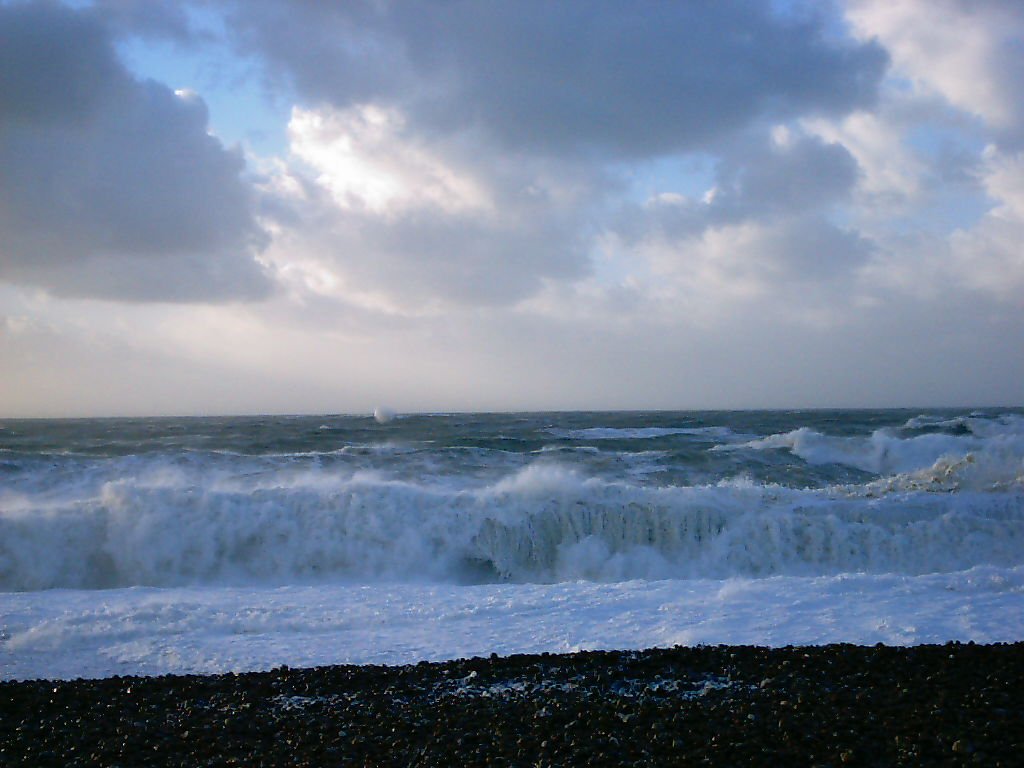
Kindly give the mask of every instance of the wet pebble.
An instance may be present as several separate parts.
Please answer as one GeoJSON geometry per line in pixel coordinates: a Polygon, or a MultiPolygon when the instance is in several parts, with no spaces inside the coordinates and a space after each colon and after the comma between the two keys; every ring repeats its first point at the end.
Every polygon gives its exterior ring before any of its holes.
{"type": "Polygon", "coordinates": [[[1024,750],[1024,643],[986,646],[956,644],[905,648],[838,646],[791,648],[709,647],[472,659],[401,667],[334,667],[233,675],[0,683],[0,764],[7,766],[92,765],[279,765],[283,766],[614,765],[1014,765],[1024,750]]]}

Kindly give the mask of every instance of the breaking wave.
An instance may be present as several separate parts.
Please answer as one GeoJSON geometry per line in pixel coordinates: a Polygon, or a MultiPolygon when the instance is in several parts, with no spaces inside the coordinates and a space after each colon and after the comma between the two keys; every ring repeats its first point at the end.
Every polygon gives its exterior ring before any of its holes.
{"type": "Polygon", "coordinates": [[[472,489],[398,481],[367,472],[343,477],[317,471],[271,480],[236,478],[231,482],[181,472],[156,479],[140,477],[102,482],[97,492],[70,497],[5,495],[0,514],[0,589],[99,588],[144,585],[313,583],[327,581],[551,582],[555,581],[831,574],[847,572],[927,573],[961,570],[982,564],[1013,565],[1024,563],[1024,491],[1020,485],[946,493],[950,479],[980,471],[978,462],[935,462],[928,471],[945,481],[931,484],[922,470],[861,486],[803,490],[739,480],[694,487],[645,487],[584,477],[553,464],[534,464],[486,486],[472,489]]]}
{"type": "Polygon", "coordinates": [[[737,444],[719,445],[712,450],[723,451],[784,449],[813,465],[838,464],[880,475],[888,475],[926,471],[940,463],[956,462],[967,457],[1011,482],[1021,482],[1024,477],[1024,416],[1006,415],[995,419],[972,417],[958,417],[954,419],[921,416],[908,420],[901,429],[885,428],[876,430],[867,437],[827,435],[806,427],[737,444]]]}

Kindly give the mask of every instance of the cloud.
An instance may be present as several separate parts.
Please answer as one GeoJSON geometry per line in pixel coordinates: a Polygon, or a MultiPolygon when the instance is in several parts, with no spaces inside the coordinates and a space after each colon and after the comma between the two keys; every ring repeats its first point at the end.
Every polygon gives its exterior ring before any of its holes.
{"type": "Polygon", "coordinates": [[[1024,284],[1024,262],[1016,245],[1024,235],[1024,207],[1020,187],[1024,110],[1017,95],[1024,72],[1024,9],[1017,3],[998,0],[921,2],[917,0],[851,0],[845,10],[853,31],[861,40],[878,39],[892,55],[893,70],[882,101],[873,111],[859,110],[840,119],[814,118],[800,122],[812,134],[843,145],[856,159],[861,171],[851,211],[856,227],[876,245],[870,262],[859,275],[861,286],[879,300],[893,301],[906,296],[954,303],[963,299],[982,300],[987,311],[999,313],[1018,303],[1024,284]]]}
{"type": "Polygon", "coordinates": [[[329,191],[339,207],[348,210],[362,210],[377,214],[419,207],[435,208],[440,213],[478,212],[485,214],[494,206],[479,183],[468,174],[453,167],[412,136],[404,135],[404,117],[398,110],[381,108],[367,104],[343,110],[294,108],[289,128],[292,154],[316,172],[316,181],[329,191]]]}
{"type": "Polygon", "coordinates": [[[40,5],[3,5],[0,9],[0,113],[6,129],[12,124],[66,120],[83,121],[95,113],[108,83],[121,81],[126,77],[115,58],[102,29],[83,15],[70,12],[53,4],[40,5]]]}
{"type": "Polygon", "coordinates": [[[697,211],[697,229],[778,214],[808,220],[801,209],[821,208],[846,192],[857,169],[845,149],[799,135],[787,146],[750,142],[774,122],[807,115],[839,115],[872,103],[888,59],[879,46],[830,36],[824,15],[775,14],[767,4],[738,0],[701,6],[666,4],[637,9],[609,2],[526,3],[462,2],[443,4],[357,2],[342,4],[260,0],[220,5],[243,52],[265,62],[268,76],[298,98],[289,127],[290,152],[265,188],[263,207],[276,240],[265,255],[292,289],[308,290],[395,313],[437,312],[453,306],[492,306],[525,301],[552,282],[576,282],[594,273],[594,255],[607,215],[622,206],[623,184],[618,168],[651,158],[709,150],[723,155],[715,204],[697,211]]]}
{"type": "Polygon", "coordinates": [[[878,39],[891,54],[894,68],[923,91],[939,94],[952,104],[981,118],[996,132],[1001,141],[1018,146],[1024,139],[1024,105],[1019,97],[1020,85],[1024,80],[1024,51],[1020,43],[1024,33],[1024,6],[1014,0],[851,0],[846,14],[862,39],[878,39]]]}
{"type": "Polygon", "coordinates": [[[708,202],[710,216],[715,219],[733,220],[745,217],[757,217],[820,209],[845,200],[858,177],[859,171],[856,161],[843,146],[797,133],[784,126],[778,126],[772,131],[770,142],[757,138],[724,155],[719,166],[716,183],[708,202]]]}
{"type": "Polygon", "coordinates": [[[156,39],[167,39],[182,43],[190,42],[203,35],[194,28],[186,6],[175,0],[94,0],[93,7],[97,16],[105,25],[121,33],[156,39]]]}
{"type": "Polygon", "coordinates": [[[58,294],[136,301],[211,301],[265,297],[271,284],[254,256],[265,244],[265,234],[254,220],[250,192],[241,175],[245,164],[239,152],[226,150],[208,131],[208,114],[202,99],[189,92],[175,92],[158,82],[134,80],[116,57],[110,36],[94,14],[48,3],[0,6],[0,245],[0,279],[42,287],[58,294]]]}
{"type": "Polygon", "coordinates": [[[756,276],[761,289],[773,281],[830,279],[864,256],[868,248],[859,238],[829,223],[825,214],[848,197],[859,173],[855,161],[842,146],[778,126],[773,132],[752,132],[733,142],[719,164],[714,190],[701,202],[668,192],[642,206],[626,205],[614,225],[594,224],[608,208],[622,207],[621,190],[608,176],[575,161],[563,162],[513,154],[500,161],[472,138],[429,139],[409,131],[405,116],[397,110],[365,105],[344,109],[295,109],[290,129],[292,162],[280,169],[267,194],[280,214],[277,241],[267,254],[282,274],[299,275],[308,288],[393,311],[436,311],[448,305],[495,305],[523,301],[552,281],[577,281],[592,275],[598,242],[611,236],[628,272],[644,271],[652,253],[708,252],[693,245],[712,229],[711,238],[737,235],[744,246],[734,256],[706,259],[715,279],[702,286],[740,295],[728,282],[756,276]]]}
{"type": "Polygon", "coordinates": [[[786,294],[795,288],[801,295],[818,284],[849,276],[869,258],[873,246],[854,230],[840,227],[829,218],[849,198],[860,173],[854,159],[844,147],[777,125],[768,135],[754,134],[734,143],[718,164],[713,185],[700,200],[670,192],[652,197],[643,204],[627,207],[609,233],[608,248],[620,251],[620,260],[635,254],[633,274],[637,276],[636,262],[646,265],[645,291],[669,301],[702,306],[704,313],[728,311],[736,302],[771,293],[786,294]]]}
{"type": "Polygon", "coordinates": [[[580,233],[580,210],[587,206],[567,187],[570,179],[550,180],[543,171],[505,160],[480,167],[467,158],[477,152],[457,142],[432,142],[404,131],[405,117],[397,110],[365,105],[344,110],[328,108],[294,110],[290,127],[291,161],[271,171],[265,189],[268,219],[274,220],[275,243],[266,255],[286,277],[299,275],[307,288],[392,311],[420,313],[454,305],[487,305],[513,303],[532,293],[544,279],[573,279],[587,272],[587,255],[580,233]]]}
{"type": "Polygon", "coordinates": [[[955,231],[950,239],[951,263],[956,279],[973,288],[982,290],[1024,308],[1024,250],[1020,247],[1024,239],[1024,152],[1012,154],[1000,153],[993,147],[988,150],[983,180],[988,195],[997,203],[972,229],[955,231]]]}
{"type": "Polygon", "coordinates": [[[807,406],[1020,401],[1024,279],[1024,156],[1013,138],[1021,125],[1020,4],[990,0],[664,3],[582,2],[210,0],[176,3],[141,0],[16,4],[0,2],[0,332],[0,355],[13,373],[0,378],[0,400],[20,413],[81,412],[366,410],[382,400],[400,409],[807,406]],[[244,155],[213,137],[203,96],[144,79],[143,74],[198,71],[261,71],[266,76],[208,87],[214,126],[260,121],[274,111],[288,144],[274,156],[244,155]],[[252,110],[265,96],[286,109],[252,110]],[[130,299],[119,303],[75,300],[74,296],[130,299]],[[114,51],[131,51],[129,73],[114,51]]]}
{"type": "Polygon", "coordinates": [[[843,147],[855,158],[859,172],[858,194],[862,205],[880,210],[883,216],[890,217],[897,207],[904,209],[920,197],[929,172],[927,165],[905,142],[906,125],[889,114],[859,111],[836,121],[813,119],[805,122],[806,128],[823,139],[843,147]]]}
{"type": "Polygon", "coordinates": [[[841,228],[818,215],[796,215],[759,221],[749,220],[708,227],[685,237],[669,238],[653,234],[630,245],[628,250],[646,263],[650,275],[641,282],[643,294],[657,301],[666,317],[682,316],[694,319],[697,325],[720,321],[745,304],[769,303],[795,317],[809,311],[817,322],[828,323],[827,318],[819,312],[821,302],[835,301],[837,287],[847,283],[856,269],[866,262],[873,246],[854,231],[841,228]]]}
{"type": "Polygon", "coordinates": [[[425,3],[357,2],[338,4],[261,0],[237,5],[232,23],[247,51],[255,51],[286,72],[299,93],[310,103],[328,102],[341,109],[370,101],[401,108],[419,128],[445,134],[472,128],[492,137],[505,150],[552,153],[601,151],[631,157],[691,150],[714,144],[730,134],[766,117],[776,120],[809,113],[839,114],[872,102],[887,59],[878,45],[829,39],[824,16],[781,17],[766,3],[737,0],[707,4],[652,4],[639,8],[618,2],[479,2],[425,3]]]}

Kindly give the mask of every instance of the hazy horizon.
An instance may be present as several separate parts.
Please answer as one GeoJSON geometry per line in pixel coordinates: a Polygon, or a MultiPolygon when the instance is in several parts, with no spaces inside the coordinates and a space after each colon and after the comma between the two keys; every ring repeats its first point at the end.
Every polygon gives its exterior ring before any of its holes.
{"type": "MultiPolygon", "coordinates": [[[[905,412],[919,415],[968,412],[988,412],[994,414],[1021,411],[1024,406],[1000,404],[968,404],[962,405],[834,406],[690,408],[563,408],[487,410],[431,409],[392,411],[393,418],[441,416],[473,416],[595,414],[623,415],[638,414],[705,414],[772,413],[785,414],[834,412],[905,412]]],[[[111,420],[238,419],[285,418],[307,419],[328,418],[373,418],[375,409],[363,411],[275,412],[227,413],[117,413],[107,414],[0,416],[0,429],[5,421],[111,420]]]]}

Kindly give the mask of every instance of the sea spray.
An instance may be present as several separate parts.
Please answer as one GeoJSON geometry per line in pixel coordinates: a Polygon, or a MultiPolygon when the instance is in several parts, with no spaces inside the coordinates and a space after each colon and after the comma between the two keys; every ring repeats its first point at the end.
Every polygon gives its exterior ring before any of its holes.
{"type": "Polygon", "coordinates": [[[728,481],[706,486],[649,488],[581,476],[553,465],[531,465],[493,485],[470,491],[384,479],[367,473],[339,479],[327,473],[309,473],[305,482],[271,485],[256,477],[248,490],[237,478],[227,488],[187,482],[153,485],[127,479],[103,484],[100,495],[38,510],[25,503],[0,517],[0,587],[10,590],[148,585],[305,583],[336,579],[348,581],[540,581],[832,574],[841,571],[919,573],[958,570],[980,564],[1018,564],[1024,547],[1024,508],[1019,490],[1009,493],[965,492],[954,494],[905,489],[906,480],[891,492],[880,486],[807,490],[728,481]]]}
{"type": "Polygon", "coordinates": [[[406,414],[383,426],[368,414],[277,417],[5,421],[0,437],[0,677],[68,676],[237,670],[346,662],[396,663],[482,654],[725,642],[750,644],[1002,641],[1024,637],[1024,419],[1020,410],[995,411],[848,411],[500,414],[406,414]]]}

